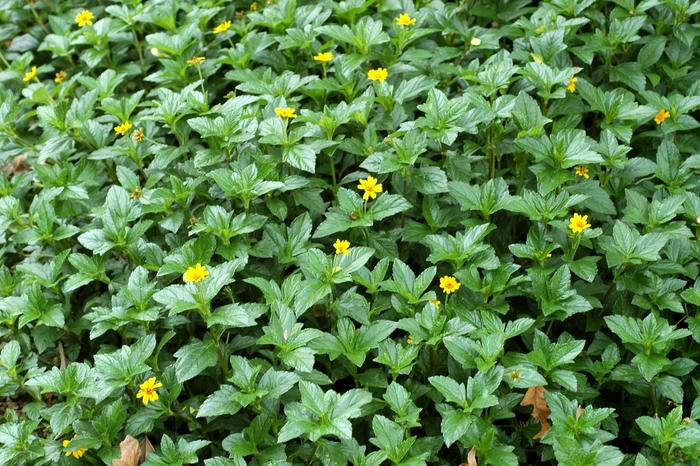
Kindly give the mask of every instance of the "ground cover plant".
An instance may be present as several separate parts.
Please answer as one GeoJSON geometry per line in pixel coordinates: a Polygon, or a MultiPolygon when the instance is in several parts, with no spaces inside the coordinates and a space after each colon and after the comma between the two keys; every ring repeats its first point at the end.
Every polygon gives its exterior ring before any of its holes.
{"type": "Polygon", "coordinates": [[[346,465],[476,465],[559,464],[569,466],[700,464],[700,285],[697,280],[700,257],[700,140],[695,112],[700,106],[699,3],[686,0],[416,1],[239,1],[205,0],[119,1],[0,0],[0,284],[0,465],[346,465]]]}

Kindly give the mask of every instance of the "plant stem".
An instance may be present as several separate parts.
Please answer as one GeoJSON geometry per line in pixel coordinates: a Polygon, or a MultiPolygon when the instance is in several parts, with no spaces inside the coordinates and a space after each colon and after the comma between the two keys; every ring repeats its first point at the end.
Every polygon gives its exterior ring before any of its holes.
{"type": "Polygon", "coordinates": [[[338,189],[337,185],[336,174],[333,155],[329,155],[330,165],[330,170],[332,179],[333,187],[333,193],[335,198],[337,198],[337,189],[338,189]]]}
{"type": "Polygon", "coordinates": [[[313,449],[306,462],[306,466],[308,466],[313,462],[314,458],[315,455],[318,448],[318,442],[315,442],[315,445],[313,449]]]}
{"type": "Polygon", "coordinates": [[[132,31],[134,38],[135,43],[139,57],[141,65],[143,66],[145,65],[145,61],[141,45],[136,32],[133,28],[132,31]]]}
{"type": "Polygon", "coordinates": [[[229,374],[228,365],[221,349],[220,344],[219,338],[213,328],[209,328],[210,332],[213,338],[213,341],[217,351],[217,356],[224,375],[225,380],[228,380],[230,375],[229,374]]]}
{"type": "Polygon", "coordinates": [[[651,403],[652,410],[652,414],[655,415],[657,414],[657,410],[656,406],[655,395],[653,385],[649,380],[648,385],[648,390],[651,403]]]}
{"type": "Polygon", "coordinates": [[[624,271],[627,265],[626,263],[621,265],[621,266],[616,272],[613,278],[613,280],[609,286],[601,302],[602,305],[604,306],[611,293],[614,286],[616,282],[621,275],[624,271]]]}

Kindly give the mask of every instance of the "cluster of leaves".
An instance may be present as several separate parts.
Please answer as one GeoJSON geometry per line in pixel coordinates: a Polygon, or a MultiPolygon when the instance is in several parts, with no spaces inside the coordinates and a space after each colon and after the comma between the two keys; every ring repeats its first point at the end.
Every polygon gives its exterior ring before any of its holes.
{"type": "Polygon", "coordinates": [[[0,225],[0,393],[0,464],[239,465],[344,465],[553,464],[584,466],[700,464],[700,281],[700,145],[694,113],[700,106],[699,3],[686,0],[422,0],[265,1],[179,0],[98,2],[5,0],[0,2],[0,225]]]}

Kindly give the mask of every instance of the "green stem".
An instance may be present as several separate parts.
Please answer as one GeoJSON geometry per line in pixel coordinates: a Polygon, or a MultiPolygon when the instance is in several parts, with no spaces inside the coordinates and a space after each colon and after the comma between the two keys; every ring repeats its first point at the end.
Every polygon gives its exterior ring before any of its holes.
{"type": "Polygon", "coordinates": [[[25,145],[33,150],[36,150],[36,147],[32,144],[25,140],[19,136],[14,132],[13,132],[12,136],[15,140],[16,139],[25,145]]]}
{"type": "MultiPolygon", "coordinates": [[[[336,174],[333,155],[329,155],[330,163],[330,168],[332,179],[333,187],[333,191],[334,197],[338,198],[337,197],[337,189],[338,189],[337,185],[336,174]]],[[[285,132],[285,140],[286,138],[286,130],[285,132]]]]}
{"type": "Polygon", "coordinates": [[[30,9],[32,12],[37,22],[47,35],[51,33],[50,32],[46,27],[38,15],[37,11],[35,9],[32,4],[33,3],[29,3],[30,9]]]}
{"type": "Polygon", "coordinates": [[[369,238],[369,234],[368,230],[366,226],[363,226],[363,231],[365,238],[366,242],[366,246],[369,247],[370,240],[369,238]]]}
{"type": "Polygon", "coordinates": [[[655,417],[657,413],[657,411],[655,397],[653,385],[650,380],[648,383],[648,390],[651,403],[652,413],[655,417]]]}
{"type": "Polygon", "coordinates": [[[220,344],[220,340],[213,328],[209,328],[210,332],[213,338],[214,344],[216,348],[217,352],[217,356],[219,360],[220,365],[224,375],[225,380],[228,380],[230,376],[227,363],[221,348],[220,344]]]}
{"type": "Polygon", "coordinates": [[[0,60],[7,66],[8,70],[11,66],[5,58],[2,52],[0,50],[0,60]]]}
{"type": "Polygon", "coordinates": [[[571,261],[573,261],[581,240],[582,233],[578,232],[580,233],[574,233],[572,237],[572,245],[569,256],[571,261]]]}
{"type": "Polygon", "coordinates": [[[145,61],[141,45],[136,32],[133,28],[132,31],[134,38],[135,43],[139,57],[141,65],[143,66],[145,65],[145,61]]]}
{"type": "Polygon", "coordinates": [[[319,443],[315,441],[315,445],[313,449],[306,462],[306,466],[310,466],[314,459],[314,457],[318,448],[319,443]]]}
{"type": "Polygon", "coordinates": [[[493,144],[493,129],[492,125],[489,126],[488,141],[488,148],[490,168],[489,169],[489,179],[493,179],[495,175],[495,156],[493,144]]]}
{"type": "Polygon", "coordinates": [[[624,271],[627,265],[625,262],[615,273],[613,280],[609,286],[601,302],[602,305],[604,306],[611,293],[613,288],[617,281],[624,271]]]}

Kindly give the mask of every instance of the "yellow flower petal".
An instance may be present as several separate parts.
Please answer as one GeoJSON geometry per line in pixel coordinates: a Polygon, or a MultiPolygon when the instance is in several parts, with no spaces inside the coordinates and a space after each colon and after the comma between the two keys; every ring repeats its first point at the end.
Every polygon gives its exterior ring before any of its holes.
{"type": "Polygon", "coordinates": [[[95,16],[88,10],[83,10],[82,12],[77,15],[76,16],[74,21],[78,23],[79,27],[82,27],[86,25],[93,25],[92,20],[95,16]]]}
{"type": "Polygon", "coordinates": [[[200,282],[204,280],[206,276],[210,275],[210,272],[203,266],[199,262],[193,267],[189,267],[183,275],[183,280],[187,282],[200,282]]]}
{"type": "Polygon", "coordinates": [[[416,18],[411,18],[408,13],[404,13],[402,14],[396,18],[396,21],[397,25],[402,26],[410,26],[415,24],[416,22],[416,18]]]}
{"type": "Polygon", "coordinates": [[[388,72],[387,69],[379,68],[375,69],[369,70],[368,75],[368,79],[374,81],[381,81],[381,82],[385,81],[388,76],[388,72]]]}
{"type": "Polygon", "coordinates": [[[449,276],[443,276],[440,280],[440,286],[446,294],[449,294],[455,292],[460,288],[461,284],[457,281],[455,277],[449,276]]]}

